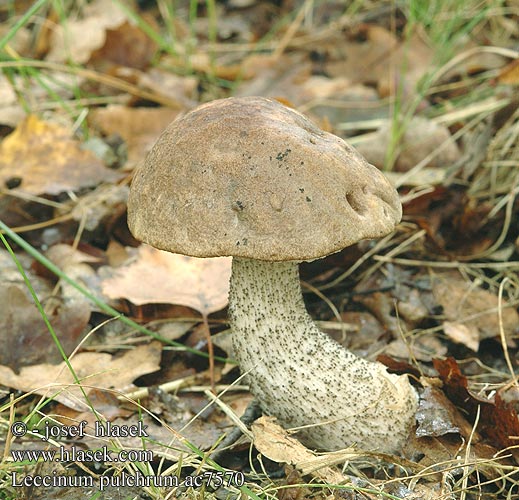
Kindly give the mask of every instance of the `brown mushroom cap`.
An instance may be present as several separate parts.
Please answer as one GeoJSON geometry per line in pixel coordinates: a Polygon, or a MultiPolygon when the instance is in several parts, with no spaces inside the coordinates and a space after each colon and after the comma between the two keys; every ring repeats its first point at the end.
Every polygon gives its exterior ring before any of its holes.
{"type": "Polygon", "coordinates": [[[135,237],[160,249],[197,257],[234,256],[270,261],[311,260],[333,253],[362,239],[380,237],[392,231],[401,218],[401,207],[397,192],[380,171],[368,163],[342,139],[319,129],[301,114],[273,100],[260,97],[244,97],[218,100],[202,105],[171,123],[158,140],[133,179],[128,206],[129,226],[135,237]]]}

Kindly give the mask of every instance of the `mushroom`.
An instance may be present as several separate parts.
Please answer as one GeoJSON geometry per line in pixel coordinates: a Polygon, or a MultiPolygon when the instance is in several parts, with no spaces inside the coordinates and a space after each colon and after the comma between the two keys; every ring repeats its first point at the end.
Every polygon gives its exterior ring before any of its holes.
{"type": "Polygon", "coordinates": [[[418,396],[407,377],[388,373],[382,364],[361,359],[341,346],[317,328],[304,306],[298,272],[299,262],[314,260],[338,251],[363,239],[380,237],[392,231],[401,218],[401,206],[397,193],[380,171],[368,163],[342,139],[319,129],[300,113],[273,100],[260,97],[218,99],[200,106],[171,123],[159,138],[133,179],[128,205],[128,225],[136,238],[163,250],[198,257],[233,256],[229,309],[235,356],[264,412],[274,416],[287,428],[300,428],[299,437],[308,446],[326,450],[335,450],[354,444],[370,450],[393,452],[400,450],[413,426],[418,396]]]}

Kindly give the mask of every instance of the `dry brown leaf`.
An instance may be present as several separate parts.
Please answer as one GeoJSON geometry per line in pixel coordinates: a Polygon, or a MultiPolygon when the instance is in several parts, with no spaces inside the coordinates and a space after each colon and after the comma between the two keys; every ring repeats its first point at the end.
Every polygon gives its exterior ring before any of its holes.
{"type": "Polygon", "coordinates": [[[299,53],[287,53],[278,58],[273,57],[269,54],[252,54],[245,59],[242,66],[243,73],[251,78],[241,82],[237,89],[236,96],[246,96],[259,95],[267,97],[288,99],[296,105],[304,101],[302,97],[302,83],[311,76],[311,65],[305,56],[299,53]]]}
{"type": "Polygon", "coordinates": [[[398,338],[388,344],[384,349],[385,354],[401,359],[405,359],[408,358],[411,352],[413,358],[419,361],[431,362],[432,358],[447,355],[447,348],[443,342],[435,336],[421,336],[412,339],[412,342],[398,338]]]}
{"type": "MultiPolygon", "coordinates": [[[[8,284],[3,283],[0,287],[0,343],[0,364],[8,366],[16,371],[25,366],[45,361],[50,362],[59,362],[62,358],[43,319],[29,295],[24,285],[8,284]]],[[[70,354],[77,345],[80,337],[88,323],[90,316],[90,309],[89,304],[81,301],[70,301],[66,302],[56,301],[52,310],[46,310],[47,316],[66,353],[70,354]]]]}
{"type": "Polygon", "coordinates": [[[468,325],[457,322],[445,321],[441,324],[446,335],[456,343],[463,344],[470,349],[476,352],[479,347],[479,342],[480,336],[478,328],[474,324],[468,325]]]}
{"type": "Polygon", "coordinates": [[[104,0],[96,0],[83,6],[83,19],[68,19],[66,23],[55,24],[50,43],[52,48],[46,58],[50,61],[59,62],[72,61],[78,64],[83,64],[88,62],[93,51],[102,47],[106,42],[107,30],[116,28],[124,23],[127,19],[125,12],[114,2],[108,2],[104,0]]]}
{"type": "MultiPolygon", "coordinates": [[[[46,257],[64,272],[68,277],[81,285],[102,300],[100,289],[99,278],[93,268],[90,264],[100,263],[104,261],[104,256],[102,252],[98,250],[97,255],[88,254],[65,244],[55,244],[46,253],[46,257]]],[[[60,282],[61,296],[67,305],[70,301],[78,305],[82,303],[84,308],[90,311],[98,311],[99,309],[87,298],[82,293],[69,283],[63,280],[60,282]]],[[[43,271],[49,271],[41,266],[43,271]]]]}
{"type": "MultiPolygon", "coordinates": [[[[251,429],[254,439],[254,445],[261,454],[274,461],[280,463],[285,463],[293,465],[304,474],[310,474],[322,480],[331,484],[340,484],[346,479],[343,475],[329,466],[333,464],[334,460],[327,464],[327,455],[323,455],[317,456],[300,443],[297,439],[290,437],[285,429],[280,426],[273,417],[262,416],[252,424],[251,429]]],[[[353,456],[358,455],[351,449],[353,456]]],[[[334,456],[337,454],[328,454],[334,456]]],[[[348,452],[344,450],[342,453],[348,452]]]]}
{"type": "Polygon", "coordinates": [[[465,438],[469,438],[471,433],[471,425],[467,422],[449,399],[438,389],[434,387],[426,387],[420,395],[419,407],[416,416],[418,424],[416,431],[416,437],[437,437],[449,434],[460,434],[465,438]]]}
{"type": "MultiPolygon", "coordinates": [[[[400,326],[397,319],[393,313],[395,306],[393,297],[392,297],[387,293],[376,291],[372,293],[364,295],[361,293],[354,299],[364,305],[386,329],[390,331],[394,338],[399,338],[400,334],[400,326]]],[[[357,286],[356,290],[362,292],[364,287],[364,283],[362,283],[357,286]]]]}
{"type": "MultiPolygon", "coordinates": [[[[476,352],[479,347],[479,341],[488,338],[498,337],[500,333],[499,327],[498,298],[494,293],[484,290],[465,280],[457,274],[453,273],[436,274],[432,284],[434,299],[443,307],[443,313],[447,321],[447,327],[446,332],[453,340],[461,342],[476,352]],[[462,324],[466,329],[463,333],[460,329],[462,324]]],[[[519,315],[513,307],[506,307],[507,303],[503,300],[502,318],[505,335],[509,336],[517,330],[519,323],[519,315]]]]}
{"type": "Polygon", "coordinates": [[[493,400],[477,395],[469,390],[467,378],[463,375],[455,359],[450,357],[444,360],[434,359],[433,363],[434,367],[438,372],[443,383],[445,393],[450,400],[464,411],[468,419],[472,422],[478,419],[478,425],[477,429],[490,445],[500,449],[509,448],[517,463],[519,463],[519,453],[515,447],[519,430],[519,419],[514,406],[503,401],[499,393],[496,393],[493,400]]]}
{"type": "Polygon", "coordinates": [[[29,102],[33,112],[40,112],[48,106],[49,101],[56,102],[64,102],[75,97],[75,91],[82,82],[84,78],[74,74],[60,73],[53,72],[52,78],[46,78],[44,86],[36,73],[34,78],[29,78],[27,74],[11,74],[9,81],[0,74],[0,123],[15,128],[29,114],[25,103],[29,102]]]}
{"type": "MultiPolygon", "coordinates": [[[[136,378],[160,369],[161,345],[158,341],[124,352],[122,356],[113,356],[107,353],[93,352],[80,353],[73,357],[70,362],[75,372],[82,383],[87,394],[93,389],[110,389],[118,391],[129,391],[136,388],[132,383],[136,378]]],[[[33,392],[50,397],[77,411],[85,411],[88,407],[79,386],[75,384],[74,379],[66,364],[62,362],[59,366],[46,363],[22,368],[18,374],[6,366],[0,366],[0,384],[15,389],[25,392],[33,392]]]]}
{"type": "Polygon", "coordinates": [[[89,115],[90,122],[105,135],[118,134],[125,140],[128,148],[128,167],[133,167],[144,159],[146,155],[167,125],[178,115],[180,111],[167,108],[130,108],[120,105],[110,105],[104,108],[94,109],[89,115]]]}
{"type": "MultiPolygon", "coordinates": [[[[21,274],[10,255],[5,251],[0,251],[0,346],[0,363],[9,366],[14,370],[19,370],[20,367],[43,362],[55,363],[60,362],[62,358],[29,292],[21,274]]],[[[74,289],[75,293],[68,295],[63,288],[61,295],[53,296],[54,284],[45,277],[54,276],[45,268],[46,273],[42,273],[29,256],[19,253],[18,258],[37,296],[42,303],[48,318],[66,353],[70,354],[76,347],[90,320],[91,304],[74,289]]]]}
{"type": "MultiPolygon", "coordinates": [[[[177,438],[185,439],[201,449],[209,450],[228,428],[228,422],[224,419],[220,422],[207,421],[200,418],[192,420],[193,414],[188,411],[183,411],[183,397],[178,402],[179,406],[175,415],[167,415],[171,418],[166,420],[161,415],[161,420],[166,423],[161,425],[155,415],[144,412],[138,416],[128,418],[121,407],[107,408],[106,403],[100,400],[97,392],[106,397],[106,392],[92,390],[93,406],[104,417],[111,422],[113,426],[133,425],[141,421],[149,437],[146,441],[146,449],[152,451],[155,458],[166,457],[170,460],[180,460],[192,451],[177,438]],[[176,431],[182,429],[181,433],[176,431]]],[[[80,442],[83,449],[98,449],[106,444],[106,437],[96,436],[94,427],[99,418],[90,411],[79,413],[63,411],[64,406],[53,409],[58,420],[67,425],[75,425],[82,420],[87,420],[86,433],[80,442]]],[[[135,437],[126,437],[122,440],[125,449],[143,449],[143,437],[137,436],[135,437]]],[[[136,498],[132,496],[120,496],[120,495],[113,496],[103,498],[136,498]]],[[[34,449],[34,439],[29,442],[33,445],[30,449],[34,449]]],[[[149,409],[150,401],[148,400],[145,407],[149,409]]],[[[67,495],[60,498],[73,498],[67,495]]],[[[16,444],[21,443],[17,439],[16,444]]]]}
{"type": "Polygon", "coordinates": [[[438,485],[443,485],[447,490],[437,491],[435,496],[423,498],[429,500],[454,498],[448,487],[450,482],[445,480],[445,476],[453,471],[461,471],[463,466],[467,464],[477,464],[474,469],[488,478],[496,479],[502,476],[503,466],[514,466],[513,462],[503,454],[499,454],[495,448],[481,443],[471,443],[467,454],[467,448],[460,438],[454,436],[430,437],[417,437],[412,434],[408,442],[408,453],[415,456],[422,457],[418,464],[428,470],[435,470],[436,474],[431,473],[426,475],[438,485]]]}
{"type": "Polygon", "coordinates": [[[415,32],[406,43],[400,43],[395,35],[382,26],[364,24],[357,27],[357,40],[344,40],[344,33],[338,33],[340,38],[333,48],[335,60],[326,65],[327,73],[331,76],[346,76],[355,79],[355,83],[376,84],[382,96],[387,96],[390,91],[399,88],[403,89],[403,99],[416,98],[414,90],[417,83],[430,69],[433,56],[433,49],[425,43],[419,35],[415,32]],[[389,80],[396,77],[397,81],[389,80]]]}
{"type": "Polygon", "coordinates": [[[430,167],[425,167],[417,171],[409,172],[394,172],[385,171],[384,173],[393,185],[401,185],[410,187],[433,186],[438,185],[443,183],[447,175],[447,170],[430,167]]]}
{"type": "Polygon", "coordinates": [[[409,289],[408,292],[397,304],[399,315],[410,324],[416,325],[428,317],[430,313],[428,309],[422,300],[422,294],[416,289],[409,289]]]}
{"type": "MultiPolygon", "coordinates": [[[[120,25],[106,30],[104,44],[92,53],[90,62],[97,66],[100,64],[105,65],[106,63],[139,69],[143,69],[149,65],[157,49],[157,44],[136,25],[126,21],[120,25]]],[[[153,24],[153,19],[146,16],[146,22],[153,24]]]]}
{"type": "Polygon", "coordinates": [[[4,184],[8,180],[12,178],[21,178],[20,187],[14,189],[33,194],[45,194],[56,195],[65,191],[74,191],[87,187],[94,186],[104,181],[113,182],[119,179],[121,175],[104,167],[103,163],[92,153],[81,149],[80,143],[71,137],[71,132],[63,126],[41,120],[32,114],[24,120],[0,145],[0,183],[4,184]]]}
{"type": "MultiPolygon", "coordinates": [[[[408,171],[429,155],[435,154],[427,164],[431,168],[439,168],[448,167],[460,159],[461,154],[447,127],[443,126],[423,117],[415,116],[405,126],[404,133],[400,143],[400,150],[396,160],[395,167],[396,171],[403,172],[408,171]]],[[[387,151],[392,138],[392,122],[387,119],[377,132],[371,135],[370,139],[358,144],[357,149],[369,162],[380,168],[384,167],[387,151]]]]}
{"type": "MultiPolygon", "coordinates": [[[[301,87],[302,94],[305,104],[301,110],[306,113],[310,111],[322,119],[327,119],[333,126],[328,130],[333,132],[333,128],[346,123],[349,127],[353,127],[355,122],[378,119],[387,115],[386,103],[380,99],[375,89],[360,84],[356,84],[345,78],[331,78],[319,75],[310,77],[301,87]]],[[[336,131],[337,135],[342,135],[336,131]]]]}
{"type": "Polygon", "coordinates": [[[92,255],[84,252],[79,249],[73,247],[73,246],[62,243],[55,244],[46,253],[46,257],[65,271],[70,266],[74,266],[81,263],[99,263],[103,260],[100,256],[92,255]]]}
{"type": "Polygon", "coordinates": [[[197,98],[199,79],[193,76],[185,75],[182,76],[174,74],[169,71],[165,71],[158,68],[150,68],[144,73],[141,72],[138,76],[138,81],[139,87],[165,97],[170,101],[175,100],[178,104],[177,108],[186,110],[193,108],[197,105],[197,98]]]}
{"type": "Polygon", "coordinates": [[[129,188],[127,185],[110,184],[104,184],[99,186],[94,190],[76,199],[63,203],[61,207],[57,209],[57,215],[70,213],[75,221],[81,221],[87,231],[103,230],[103,226],[109,226],[109,224],[118,214],[124,215],[126,208],[126,203],[128,198],[129,188]]]}
{"type": "Polygon", "coordinates": [[[373,346],[375,340],[383,337],[385,332],[384,328],[374,315],[368,312],[351,311],[341,312],[341,320],[349,325],[349,330],[343,329],[327,331],[325,326],[321,328],[325,331],[335,340],[348,349],[354,351],[364,351],[363,354],[373,346]]]}
{"type": "Polygon", "coordinates": [[[58,402],[53,408],[53,414],[58,421],[65,425],[75,425],[83,420],[87,421],[90,427],[94,427],[96,421],[98,421],[100,415],[108,421],[114,421],[117,417],[128,418],[134,412],[126,408],[122,407],[121,402],[114,393],[93,388],[89,392],[89,400],[96,412],[94,413],[90,408],[84,411],[79,412],[58,402]]]}
{"type": "Polygon", "coordinates": [[[136,305],[140,305],[156,303],[164,303],[188,306],[206,315],[222,309],[227,305],[231,267],[231,258],[212,258],[202,259],[175,254],[158,250],[148,245],[143,244],[138,248],[135,258],[127,265],[110,272],[108,268],[103,268],[103,274],[113,273],[113,275],[103,279],[102,288],[104,294],[111,299],[117,299],[124,298],[136,305]]]}

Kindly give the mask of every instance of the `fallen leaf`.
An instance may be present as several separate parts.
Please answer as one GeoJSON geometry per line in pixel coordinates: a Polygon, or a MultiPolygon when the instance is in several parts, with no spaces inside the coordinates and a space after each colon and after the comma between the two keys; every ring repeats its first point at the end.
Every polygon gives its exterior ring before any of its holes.
{"type": "Polygon", "coordinates": [[[135,257],[130,263],[114,270],[103,268],[103,275],[112,274],[112,276],[103,277],[102,290],[105,295],[112,299],[124,298],[136,305],[159,303],[175,304],[190,307],[205,315],[221,310],[227,305],[232,258],[211,258],[203,259],[174,254],[156,249],[148,245],[142,244],[137,250],[135,257]]]}
{"type": "Polygon", "coordinates": [[[82,263],[98,263],[102,262],[102,257],[98,255],[93,255],[82,251],[70,245],[60,243],[52,246],[46,253],[46,257],[64,270],[82,263]]]}
{"type": "Polygon", "coordinates": [[[32,114],[24,120],[0,145],[0,183],[4,183],[9,179],[16,177],[21,180],[20,186],[11,190],[39,195],[44,194],[55,195],[67,191],[76,191],[82,188],[94,186],[102,182],[113,182],[119,179],[121,175],[104,167],[101,161],[90,152],[82,150],[79,142],[73,139],[69,130],[63,126],[41,120],[32,114]]]}
{"type": "Polygon", "coordinates": [[[129,189],[128,185],[104,184],[99,186],[94,190],[85,194],[78,199],[71,200],[64,203],[56,210],[57,215],[62,215],[70,213],[75,221],[81,221],[87,231],[92,231],[99,230],[110,223],[117,214],[124,215],[126,208],[126,204],[128,197],[129,189]]]}
{"type": "Polygon", "coordinates": [[[26,74],[11,74],[9,81],[4,75],[0,75],[0,124],[7,125],[13,128],[19,125],[29,112],[24,103],[31,102],[30,110],[35,113],[43,111],[50,100],[64,102],[75,96],[75,91],[81,84],[84,78],[75,74],[53,73],[52,78],[47,78],[43,86],[38,72],[32,77],[26,74]]]}
{"type": "Polygon", "coordinates": [[[122,407],[121,402],[114,393],[93,388],[89,392],[89,401],[95,410],[95,413],[89,408],[84,411],[77,411],[58,402],[53,408],[53,414],[58,421],[65,425],[75,425],[83,420],[87,421],[90,427],[94,427],[95,423],[99,418],[99,414],[108,421],[114,421],[117,417],[127,418],[133,414],[133,411],[122,407]]]}
{"type": "Polygon", "coordinates": [[[373,345],[375,340],[383,337],[385,332],[384,328],[378,320],[371,314],[367,312],[351,311],[341,313],[342,324],[347,323],[349,326],[348,331],[347,328],[330,331],[321,325],[321,329],[325,330],[335,340],[348,349],[360,352],[364,351],[364,353],[370,350],[373,345]]]}
{"type": "Polygon", "coordinates": [[[299,104],[305,100],[302,96],[301,83],[311,76],[311,64],[304,55],[297,53],[287,53],[278,58],[270,55],[253,53],[243,60],[242,71],[249,79],[243,80],[237,88],[235,96],[244,96],[259,95],[267,97],[289,99],[295,104],[299,104]]]}
{"type": "MultiPolygon", "coordinates": [[[[167,420],[162,416],[159,421],[156,416],[147,412],[141,412],[138,416],[133,413],[128,419],[128,412],[120,408],[106,409],[106,403],[99,400],[98,392],[104,395],[107,391],[99,391],[93,390],[93,407],[97,410],[99,405],[99,413],[112,423],[112,428],[137,424],[140,420],[145,428],[148,436],[145,440],[145,446],[146,450],[152,451],[155,459],[165,458],[176,461],[180,460],[193,450],[181,441],[185,439],[201,449],[209,450],[228,428],[228,420],[224,418],[215,422],[208,422],[200,418],[193,419],[193,414],[188,411],[181,411],[177,408],[177,415],[167,415],[172,418],[167,420]]],[[[97,415],[87,411],[77,414],[67,411],[62,411],[62,406],[52,410],[58,420],[62,421],[66,425],[75,425],[82,420],[87,420],[86,434],[79,442],[70,442],[87,449],[97,449],[107,445],[107,438],[95,435],[95,422],[98,421],[97,415]]],[[[124,448],[138,450],[143,449],[143,437],[139,436],[133,437],[129,436],[121,439],[124,448]]],[[[149,409],[150,399],[145,402],[147,410],[149,409]]],[[[136,498],[133,496],[119,496],[119,498],[136,498]]],[[[34,447],[34,440],[31,440],[32,450],[34,447]]],[[[114,401],[114,405],[121,402],[114,401]]],[[[117,496],[103,498],[117,498],[117,496]]],[[[70,495],[63,498],[72,498],[70,495]]]]}
{"type": "Polygon", "coordinates": [[[471,427],[456,408],[440,390],[434,387],[426,387],[420,395],[419,406],[416,416],[418,424],[416,431],[416,436],[421,437],[437,437],[449,434],[461,434],[465,439],[470,436],[471,427]]]}
{"type": "Polygon", "coordinates": [[[467,325],[459,322],[443,321],[442,326],[444,331],[447,336],[456,343],[463,344],[467,347],[475,352],[479,349],[479,337],[480,337],[478,328],[474,325],[467,325]]]}
{"type": "Polygon", "coordinates": [[[186,110],[194,108],[197,104],[196,100],[199,83],[199,79],[193,76],[185,75],[181,76],[158,68],[150,68],[144,73],[141,72],[138,76],[138,81],[139,87],[157,94],[167,97],[169,101],[177,101],[179,110],[186,110]]]}
{"type": "Polygon", "coordinates": [[[116,28],[124,23],[127,19],[125,12],[114,2],[107,2],[103,0],[95,0],[92,2],[84,5],[82,9],[83,14],[82,18],[69,18],[67,22],[54,25],[53,33],[50,41],[51,49],[47,56],[47,60],[55,62],[64,62],[69,60],[81,65],[88,62],[92,52],[102,47],[106,43],[107,30],[116,28]]]}
{"type": "Polygon", "coordinates": [[[404,292],[408,292],[397,302],[397,308],[400,316],[406,320],[410,324],[415,325],[428,318],[430,314],[429,310],[423,302],[422,297],[423,293],[416,289],[407,289],[407,286],[404,292]]]}
{"type": "Polygon", "coordinates": [[[391,342],[385,347],[384,351],[387,355],[402,359],[407,359],[411,352],[413,358],[419,361],[431,362],[432,358],[446,355],[448,350],[444,342],[443,342],[435,336],[419,336],[408,341],[404,341],[402,338],[398,338],[391,342]]]}
{"type": "Polygon", "coordinates": [[[301,85],[301,97],[305,103],[301,110],[306,113],[310,111],[317,116],[329,120],[338,135],[344,129],[349,134],[356,130],[356,122],[380,119],[386,117],[388,112],[387,103],[380,99],[375,89],[359,84],[355,84],[350,80],[343,77],[330,78],[325,76],[314,75],[301,85]]]}
{"type": "Polygon", "coordinates": [[[105,135],[118,134],[124,139],[128,148],[128,162],[124,167],[129,168],[133,167],[143,160],[150,149],[168,124],[178,116],[179,111],[167,108],[130,108],[120,105],[110,105],[106,107],[93,110],[89,115],[89,122],[105,135]]]}
{"type": "MultiPolygon", "coordinates": [[[[403,361],[399,361],[394,359],[390,356],[386,354],[381,354],[375,359],[379,362],[386,366],[389,372],[389,373],[393,373],[402,374],[407,373],[413,376],[418,380],[421,376],[420,370],[414,366],[407,362],[403,361]]],[[[403,357],[408,357],[408,353],[403,357]]]]}
{"type": "MultiPolygon", "coordinates": [[[[334,463],[326,464],[327,455],[335,455],[333,454],[324,454],[317,456],[300,443],[297,439],[290,437],[285,429],[280,426],[273,417],[262,416],[252,424],[251,429],[254,438],[253,442],[258,451],[269,459],[279,463],[285,463],[293,465],[303,474],[310,474],[326,482],[333,484],[339,484],[346,480],[344,476],[330,467],[334,463]]],[[[347,454],[347,450],[344,450],[340,453],[347,454]]],[[[350,454],[357,455],[352,449],[350,454]]]]}
{"type": "MultiPolygon", "coordinates": [[[[22,275],[8,252],[0,250],[0,345],[4,346],[0,353],[0,364],[4,363],[16,370],[22,366],[44,361],[51,362],[60,362],[62,358],[29,292],[22,275]]],[[[84,332],[90,318],[91,304],[78,292],[68,295],[62,290],[61,294],[54,295],[55,276],[42,266],[37,264],[29,255],[21,253],[16,256],[42,305],[66,353],[70,353],[77,345],[80,337],[84,332]]]]}
{"type": "Polygon", "coordinates": [[[493,400],[483,398],[475,395],[468,388],[468,380],[462,373],[454,357],[443,360],[435,359],[433,363],[434,367],[438,372],[444,385],[444,392],[451,401],[466,413],[470,422],[474,422],[479,412],[479,418],[477,430],[486,438],[489,444],[499,449],[512,447],[511,452],[518,461],[519,455],[514,447],[517,443],[517,436],[519,436],[519,418],[512,404],[505,403],[497,392],[493,400]]]}
{"type": "Polygon", "coordinates": [[[454,260],[457,255],[470,255],[477,254],[489,248],[497,239],[503,223],[501,211],[490,219],[489,215],[493,209],[492,204],[468,196],[465,189],[453,186],[449,188],[439,185],[424,190],[422,194],[404,203],[404,213],[411,218],[427,233],[428,243],[435,246],[437,251],[450,256],[454,260]]]}
{"type": "MultiPolygon", "coordinates": [[[[498,337],[500,334],[498,308],[498,299],[496,295],[473,284],[464,280],[458,273],[442,273],[435,276],[432,282],[434,299],[443,307],[443,314],[446,319],[446,332],[454,340],[459,342],[476,351],[479,347],[479,341],[488,338],[498,337]]],[[[519,315],[514,307],[507,307],[507,302],[503,300],[502,316],[505,335],[509,337],[516,332],[519,324],[519,315]]]]}
{"type": "Polygon", "coordinates": [[[373,288],[371,293],[361,294],[366,288],[367,283],[361,282],[355,289],[360,294],[353,299],[360,303],[369,310],[382,325],[388,330],[389,330],[394,338],[398,338],[400,335],[400,326],[397,319],[394,314],[395,304],[394,299],[387,293],[376,291],[378,288],[373,288]]]}
{"type": "MultiPolygon", "coordinates": [[[[122,356],[113,356],[107,353],[95,352],[86,352],[75,355],[70,361],[87,394],[93,389],[103,390],[128,391],[136,388],[132,383],[136,378],[160,369],[161,345],[158,341],[149,343],[124,352],[122,356]]],[[[46,363],[23,367],[18,375],[10,367],[0,366],[0,384],[15,389],[25,392],[32,392],[49,397],[77,411],[86,411],[88,407],[80,388],[76,383],[66,364],[63,362],[58,365],[46,363]]]]}
{"type": "MultiPolygon", "coordinates": [[[[91,54],[90,62],[96,66],[100,65],[106,65],[107,62],[111,64],[140,69],[146,68],[151,61],[157,49],[157,44],[136,25],[126,21],[118,26],[107,29],[105,33],[105,40],[103,45],[91,54]]],[[[154,24],[150,18],[146,17],[145,21],[149,24],[154,24]]]]}
{"type": "MultiPolygon", "coordinates": [[[[46,257],[65,273],[68,277],[81,285],[91,293],[101,299],[99,279],[95,271],[90,264],[98,264],[103,262],[103,255],[101,251],[96,252],[101,255],[94,256],[73,248],[72,246],[64,244],[55,244],[46,253],[46,257]]],[[[70,302],[77,304],[83,304],[84,308],[90,311],[98,311],[98,308],[86,297],[78,290],[65,280],[60,281],[61,296],[67,305],[70,302]]]]}
{"type": "MultiPolygon", "coordinates": [[[[419,466],[431,471],[430,480],[447,487],[449,482],[444,479],[447,474],[461,475],[467,472],[467,463],[476,474],[481,474],[488,479],[499,480],[502,476],[503,466],[512,468],[516,465],[504,454],[500,454],[494,447],[481,443],[471,443],[468,450],[461,438],[454,435],[447,435],[439,437],[417,437],[411,434],[408,443],[408,451],[411,455],[422,457],[419,462],[419,466]],[[432,470],[436,471],[436,475],[433,475],[432,470]]],[[[438,491],[436,496],[430,497],[430,500],[453,498],[451,489],[442,493],[438,491]]]]}
{"type": "MultiPolygon", "coordinates": [[[[461,153],[449,131],[445,126],[423,117],[415,116],[407,123],[403,124],[404,130],[399,145],[399,150],[395,162],[395,171],[407,172],[431,154],[431,158],[424,166],[431,168],[448,168],[461,158],[461,153]]],[[[394,134],[394,125],[392,121],[386,119],[383,124],[369,139],[358,144],[357,149],[368,161],[379,168],[384,168],[388,149],[394,134]]]]}
{"type": "MultiPolygon", "coordinates": [[[[0,363],[17,372],[21,367],[45,361],[51,363],[60,361],[62,357],[41,315],[27,291],[25,285],[7,284],[3,283],[0,289],[0,343],[0,363]]],[[[49,300],[46,304],[46,309],[47,316],[65,352],[69,355],[77,345],[80,337],[87,325],[90,317],[90,309],[89,304],[81,301],[73,301],[63,302],[56,298],[53,307],[49,310],[49,300]]]]}
{"type": "Polygon", "coordinates": [[[390,180],[393,185],[401,185],[409,187],[435,186],[443,183],[447,175],[447,170],[430,167],[424,167],[418,171],[406,172],[401,172],[385,171],[384,174],[390,180]]]}
{"type": "Polygon", "coordinates": [[[396,36],[384,27],[373,24],[359,24],[353,30],[338,32],[334,44],[330,44],[330,55],[331,61],[326,65],[327,73],[332,76],[355,75],[355,82],[378,87],[380,95],[385,97],[396,88],[401,88],[403,93],[402,99],[416,98],[415,89],[418,82],[430,70],[433,57],[433,49],[427,45],[418,33],[413,33],[407,41],[401,43],[396,36]],[[394,78],[401,80],[397,83],[394,78]],[[350,37],[345,41],[345,36],[350,37]]]}

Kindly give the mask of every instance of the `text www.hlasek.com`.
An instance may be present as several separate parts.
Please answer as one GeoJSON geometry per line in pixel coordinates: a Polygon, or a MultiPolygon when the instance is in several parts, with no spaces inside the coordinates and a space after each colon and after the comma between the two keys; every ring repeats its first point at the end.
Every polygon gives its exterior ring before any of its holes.
{"type": "Polygon", "coordinates": [[[153,452],[149,450],[121,450],[117,452],[110,450],[105,446],[96,450],[84,450],[72,446],[68,448],[62,446],[55,450],[11,450],[11,456],[15,462],[27,461],[36,461],[40,459],[46,462],[52,461],[61,462],[141,462],[153,460],[153,452]]]}

